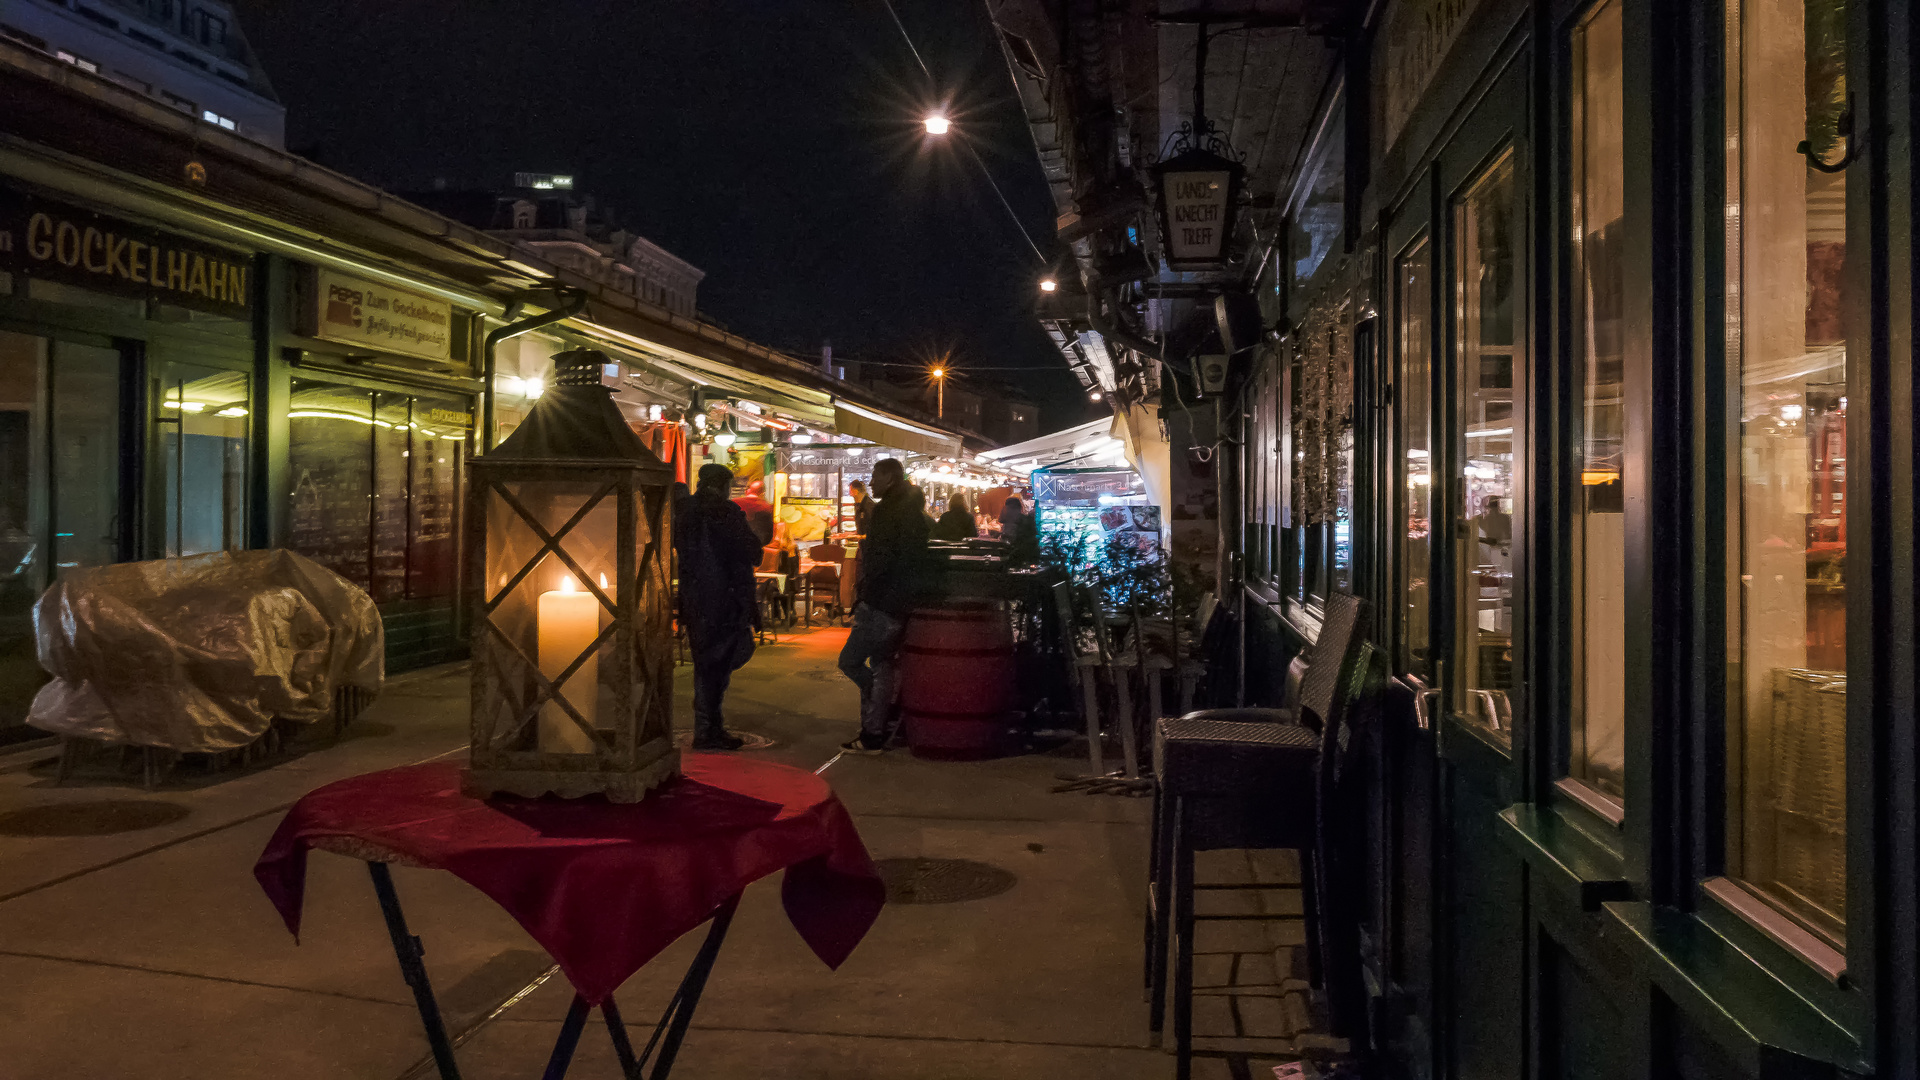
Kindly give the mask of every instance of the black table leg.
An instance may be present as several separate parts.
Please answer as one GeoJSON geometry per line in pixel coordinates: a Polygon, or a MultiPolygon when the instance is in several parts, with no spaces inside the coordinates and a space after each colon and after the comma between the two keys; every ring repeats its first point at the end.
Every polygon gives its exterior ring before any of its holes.
{"type": "Polygon", "coordinates": [[[543,1080],[562,1080],[569,1066],[591,1007],[577,992],[567,1014],[543,1076],[543,1080]]]}
{"type": "Polygon", "coordinates": [[[628,1033],[613,998],[609,996],[601,1005],[601,1011],[609,1033],[623,1077],[633,1076],[637,1075],[637,1065],[628,1033]]]}
{"type": "Polygon", "coordinates": [[[713,916],[709,934],[668,1006],[647,1045],[628,1073],[629,1080],[640,1080],[641,1072],[658,1043],[660,1053],[651,1075],[651,1080],[667,1080],[688,1027],[740,899],[738,893],[722,905],[713,916]]]}
{"type": "Polygon", "coordinates": [[[412,990],[439,1073],[443,1080],[460,1080],[451,1042],[447,1035],[422,958],[424,950],[419,938],[409,933],[386,862],[368,861],[368,867],[403,977],[412,990]]]}
{"type": "MultiPolygon", "coordinates": [[[[624,1075],[631,1080],[639,1080],[657,1045],[660,1057],[655,1061],[650,1080],[667,1080],[741,897],[738,893],[723,904],[712,917],[709,933],[656,1027],[644,1051],[636,1057],[614,1001],[610,996],[600,1007],[624,1075]]],[[[424,949],[419,938],[410,934],[386,862],[367,862],[401,971],[412,991],[442,1080],[461,1080],[453,1052],[423,961],[424,949]]],[[[542,1080],[561,1080],[569,1067],[591,1008],[576,992],[542,1080]]]]}

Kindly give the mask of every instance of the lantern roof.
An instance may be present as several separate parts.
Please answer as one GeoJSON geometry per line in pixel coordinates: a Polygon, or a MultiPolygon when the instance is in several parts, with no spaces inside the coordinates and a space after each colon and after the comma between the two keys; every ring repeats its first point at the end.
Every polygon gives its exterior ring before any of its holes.
{"type": "Polygon", "coordinates": [[[525,420],[503,441],[477,461],[561,461],[631,467],[659,474],[648,478],[664,484],[673,480],[673,470],[642,442],[612,400],[612,391],[601,383],[601,372],[612,360],[601,350],[579,349],[556,354],[553,382],[536,401],[525,420]]]}

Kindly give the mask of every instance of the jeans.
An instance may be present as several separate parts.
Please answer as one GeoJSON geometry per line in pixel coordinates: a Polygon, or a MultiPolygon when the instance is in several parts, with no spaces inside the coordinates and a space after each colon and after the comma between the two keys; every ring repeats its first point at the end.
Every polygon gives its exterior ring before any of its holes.
{"type": "Polygon", "coordinates": [[[871,744],[888,736],[896,688],[896,658],[904,636],[905,620],[861,602],[854,609],[852,628],[838,660],[839,669],[861,690],[861,733],[871,744]]]}

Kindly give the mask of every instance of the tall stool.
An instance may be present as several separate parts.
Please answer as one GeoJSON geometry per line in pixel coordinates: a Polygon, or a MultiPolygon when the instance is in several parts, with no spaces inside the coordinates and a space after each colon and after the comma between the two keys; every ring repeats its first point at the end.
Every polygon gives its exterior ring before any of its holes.
{"type": "Polygon", "coordinates": [[[1344,752],[1345,711],[1356,694],[1365,602],[1338,594],[1329,601],[1320,635],[1310,648],[1294,710],[1209,710],[1157,721],[1152,751],[1156,783],[1147,920],[1146,978],[1151,1008],[1150,1030],[1157,1040],[1162,1028],[1168,985],[1167,954],[1172,944],[1176,1078],[1186,1080],[1191,1076],[1193,939],[1196,922],[1243,916],[1198,916],[1195,912],[1194,853],[1200,850],[1290,848],[1300,852],[1302,904],[1310,971],[1317,986],[1321,980],[1321,831],[1325,828],[1318,788],[1331,756],[1344,752]]]}

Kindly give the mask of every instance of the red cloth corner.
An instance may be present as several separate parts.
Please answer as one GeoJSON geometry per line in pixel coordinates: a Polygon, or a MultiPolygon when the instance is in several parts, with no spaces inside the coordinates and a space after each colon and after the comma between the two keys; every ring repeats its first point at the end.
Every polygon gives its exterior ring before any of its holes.
{"type": "Polygon", "coordinates": [[[474,799],[461,794],[458,764],[425,764],[363,775],[315,789],[291,808],[255,864],[256,878],[295,936],[299,935],[307,851],[316,838],[344,835],[375,843],[427,866],[447,870],[498,902],[549,952],[580,994],[596,1006],[672,941],[698,926],[752,881],[785,868],[782,901],[791,923],[823,962],[836,969],[863,937],[884,904],[884,888],[846,809],[822,779],[801,769],[734,755],[683,754],[683,775],[636,805],[615,805],[600,799],[474,799]]]}

